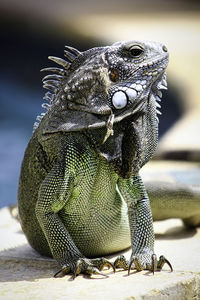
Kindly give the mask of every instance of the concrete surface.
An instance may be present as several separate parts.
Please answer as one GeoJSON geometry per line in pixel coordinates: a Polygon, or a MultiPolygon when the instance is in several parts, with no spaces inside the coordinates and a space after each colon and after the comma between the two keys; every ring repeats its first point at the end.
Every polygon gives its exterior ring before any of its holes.
{"type": "MultiPolygon", "coordinates": [[[[183,227],[181,221],[177,219],[173,219],[154,223],[156,235],[156,245],[155,250],[158,255],[164,254],[173,265],[174,272],[170,272],[166,265],[162,272],[156,272],[154,276],[151,272],[145,271],[138,273],[132,271],[129,277],[126,271],[118,271],[114,274],[108,270],[103,271],[108,277],[94,275],[90,278],[86,276],[80,275],[73,282],[70,275],[60,278],[53,278],[54,273],[58,270],[58,264],[52,259],[42,257],[38,254],[28,245],[18,222],[12,218],[8,208],[4,208],[0,210],[0,299],[38,299],[81,299],[114,299],[118,300],[125,299],[193,299],[200,299],[200,229],[187,229],[183,227]]],[[[125,256],[130,257],[130,250],[125,252],[125,256]]],[[[115,257],[110,257],[112,262],[115,257]]]]}

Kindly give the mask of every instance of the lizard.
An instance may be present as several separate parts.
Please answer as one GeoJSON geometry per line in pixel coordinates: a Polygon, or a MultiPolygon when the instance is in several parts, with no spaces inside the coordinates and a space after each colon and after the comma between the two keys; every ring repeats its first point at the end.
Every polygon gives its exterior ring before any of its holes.
{"type": "Polygon", "coordinates": [[[162,89],[167,89],[166,68],[168,64],[169,56],[166,46],[158,42],[135,41],[122,41],[109,46],[93,48],[82,52],[70,46],[65,46],[64,54],[65,58],[50,56],[50,60],[56,63],[60,66],[41,69],[50,73],[43,78],[44,88],[49,89],[43,98],[49,102],[42,105],[46,112],[37,117],[33,133],[25,152],[19,180],[18,197],[19,215],[22,229],[32,247],[42,255],[51,256],[58,262],[61,268],[57,273],[72,273],[74,278],[81,273],[92,275],[100,272],[105,267],[127,269],[129,274],[131,269],[159,271],[166,262],[172,270],[170,262],[162,255],[158,260],[154,250],[154,236],[152,215],[149,198],[139,173],[140,169],[150,160],[156,149],[158,141],[158,119],[162,89]],[[113,264],[103,257],[123,250],[132,247],[132,253],[129,261],[120,255],[113,264]]]}

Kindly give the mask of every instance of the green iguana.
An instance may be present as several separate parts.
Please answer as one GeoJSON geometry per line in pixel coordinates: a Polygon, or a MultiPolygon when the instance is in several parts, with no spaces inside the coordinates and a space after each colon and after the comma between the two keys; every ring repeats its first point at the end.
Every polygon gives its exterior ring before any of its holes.
{"type": "Polygon", "coordinates": [[[59,64],[61,68],[54,67],[42,69],[54,73],[44,77],[44,87],[51,91],[43,97],[50,102],[42,105],[48,110],[37,119],[41,122],[35,126],[35,130],[26,150],[22,166],[19,184],[19,213],[23,230],[31,246],[41,254],[54,257],[60,265],[64,274],[71,272],[76,276],[80,273],[95,274],[102,270],[104,266],[115,268],[120,267],[129,270],[134,267],[139,271],[145,269],[154,271],[161,270],[165,262],[172,268],[168,260],[162,255],[158,261],[154,252],[154,237],[152,215],[148,197],[138,171],[154,154],[158,139],[158,126],[159,102],[162,95],[160,89],[166,89],[166,76],[165,72],[168,62],[168,51],[164,45],[152,42],[128,41],[130,42],[118,42],[110,46],[95,48],[82,52],[67,46],[65,50],[65,59],[50,56],[49,59],[59,64]],[[125,249],[132,246],[132,253],[129,263],[121,256],[112,264],[106,259],[102,257],[125,249]]]}

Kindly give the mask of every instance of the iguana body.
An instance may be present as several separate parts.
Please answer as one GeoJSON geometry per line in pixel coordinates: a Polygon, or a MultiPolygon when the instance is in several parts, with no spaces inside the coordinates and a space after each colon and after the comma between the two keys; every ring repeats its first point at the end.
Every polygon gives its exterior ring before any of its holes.
{"type": "MultiPolygon", "coordinates": [[[[31,246],[43,255],[51,255],[58,261],[65,272],[72,271],[75,275],[81,272],[92,274],[102,269],[104,265],[110,265],[106,259],[90,259],[94,257],[99,257],[114,253],[132,246],[132,252],[129,268],[134,265],[137,270],[147,269],[152,270],[161,269],[164,263],[168,261],[163,257],[157,262],[154,253],[154,241],[153,224],[149,200],[138,171],[152,156],[156,148],[158,127],[157,108],[161,95],[159,88],[166,88],[166,82],[164,73],[168,62],[168,55],[166,47],[157,43],[131,41],[118,43],[108,47],[95,48],[82,53],[73,48],[67,47],[65,53],[67,60],[49,57],[65,68],[49,68],[45,70],[54,71],[58,74],[45,76],[44,86],[51,90],[53,94],[47,93],[46,97],[50,102],[47,111],[33,135],[26,150],[22,166],[19,187],[19,212],[21,220],[22,228],[31,246]]],[[[118,260],[115,265],[124,267],[124,261],[118,260]]]]}

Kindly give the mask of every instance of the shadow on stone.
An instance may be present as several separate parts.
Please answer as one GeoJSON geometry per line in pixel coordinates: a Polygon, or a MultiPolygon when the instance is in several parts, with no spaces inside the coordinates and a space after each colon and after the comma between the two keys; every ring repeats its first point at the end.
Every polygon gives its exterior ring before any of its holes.
{"type": "Polygon", "coordinates": [[[159,240],[169,240],[190,238],[194,236],[197,232],[197,229],[195,228],[187,228],[183,226],[176,226],[168,229],[163,233],[159,233],[155,234],[155,238],[159,240]]]}

